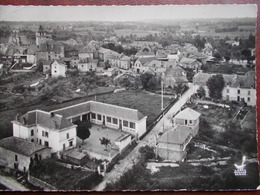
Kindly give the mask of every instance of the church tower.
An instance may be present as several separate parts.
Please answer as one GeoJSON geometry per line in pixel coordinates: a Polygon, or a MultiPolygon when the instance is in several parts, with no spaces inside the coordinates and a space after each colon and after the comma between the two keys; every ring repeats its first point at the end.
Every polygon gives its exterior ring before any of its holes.
{"type": "Polygon", "coordinates": [[[51,39],[51,35],[45,30],[44,29],[40,24],[38,31],[36,33],[36,45],[38,46],[44,43],[46,43],[46,41],[51,39]]]}

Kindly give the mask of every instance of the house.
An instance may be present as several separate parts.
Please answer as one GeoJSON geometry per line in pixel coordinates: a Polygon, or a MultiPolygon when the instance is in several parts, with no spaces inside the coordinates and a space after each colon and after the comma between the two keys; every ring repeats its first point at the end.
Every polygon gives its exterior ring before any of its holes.
{"type": "Polygon", "coordinates": [[[13,127],[13,136],[29,141],[33,143],[36,143],[43,146],[50,147],[52,153],[60,152],[76,147],[76,126],[64,117],[61,115],[51,112],[47,112],[40,110],[34,110],[29,112],[19,117],[17,115],[16,120],[12,121],[13,127]]]}
{"type": "Polygon", "coordinates": [[[60,60],[56,60],[52,62],[51,65],[51,73],[52,77],[57,77],[59,76],[66,77],[67,65],[60,61],[60,60]]]}
{"type": "Polygon", "coordinates": [[[165,61],[153,60],[149,63],[144,64],[143,69],[146,71],[149,67],[149,69],[153,69],[155,71],[153,72],[159,73],[161,74],[165,72],[167,68],[176,66],[176,63],[173,61],[165,61]]]}
{"type": "Polygon", "coordinates": [[[190,108],[185,108],[185,109],[179,112],[174,118],[174,126],[180,126],[178,127],[182,129],[180,130],[185,130],[189,132],[190,132],[193,137],[197,135],[199,128],[199,118],[201,114],[190,108]]]}
{"type": "Polygon", "coordinates": [[[180,60],[180,66],[184,68],[188,68],[196,70],[200,69],[200,68],[202,64],[201,62],[197,61],[197,59],[192,58],[188,58],[184,57],[180,60]]]}
{"type": "MultiPolygon", "coordinates": [[[[255,77],[255,73],[254,71],[250,71],[243,75],[237,75],[235,74],[231,75],[223,74],[223,79],[224,77],[225,84],[224,88],[222,92],[222,99],[228,101],[243,101],[248,104],[246,105],[255,106],[256,104],[256,92],[255,77]]],[[[194,76],[193,83],[195,87],[197,87],[201,86],[205,89],[206,93],[206,97],[209,97],[209,93],[206,84],[209,78],[216,74],[202,73],[198,73],[194,76]]]]}
{"type": "Polygon", "coordinates": [[[130,60],[131,58],[127,56],[122,56],[124,57],[121,57],[119,61],[120,61],[119,63],[119,65],[120,63],[119,68],[127,70],[130,68],[130,60]]]}
{"type": "Polygon", "coordinates": [[[78,55],[80,59],[85,59],[87,58],[92,59],[94,58],[94,54],[96,50],[94,47],[90,46],[86,45],[88,46],[83,47],[79,49],[78,55]]]}
{"type": "Polygon", "coordinates": [[[166,69],[165,74],[164,83],[166,87],[169,87],[174,88],[174,86],[179,85],[177,84],[186,85],[188,82],[186,75],[186,71],[181,68],[182,67],[175,65],[177,66],[170,67],[166,69]]]}
{"type": "Polygon", "coordinates": [[[91,58],[92,59],[86,58],[88,59],[82,59],[78,62],[77,67],[80,72],[82,72],[95,71],[97,67],[98,60],[94,60],[91,58]]]}
{"type": "Polygon", "coordinates": [[[44,43],[41,43],[41,44],[37,46],[36,53],[36,55],[37,61],[42,59],[43,60],[52,60],[59,59],[64,57],[64,46],[57,42],[48,40],[44,43]]]}
{"type": "Polygon", "coordinates": [[[50,69],[51,71],[51,65],[53,61],[49,60],[45,60],[42,62],[43,68],[43,73],[47,73],[50,69]]]}
{"type": "Polygon", "coordinates": [[[72,122],[80,120],[90,120],[92,123],[100,125],[105,125],[110,128],[121,130],[132,135],[137,138],[140,138],[146,131],[146,122],[147,116],[145,116],[137,110],[119,106],[99,102],[91,101],[87,101],[89,102],[84,102],[80,104],[75,105],[52,111],[54,113],[63,117],[72,122]]]}
{"type": "Polygon", "coordinates": [[[209,43],[205,43],[204,48],[202,51],[202,53],[206,55],[207,57],[212,56],[213,56],[213,48],[211,44],[209,43]]]}
{"type": "Polygon", "coordinates": [[[167,50],[159,49],[161,50],[157,50],[156,54],[156,58],[161,61],[168,61],[169,60],[168,56],[170,52],[167,50]]]}
{"type": "Polygon", "coordinates": [[[198,49],[193,45],[189,43],[186,43],[184,47],[182,48],[185,50],[189,53],[199,52],[198,51],[198,49]]]}
{"type": "Polygon", "coordinates": [[[160,44],[158,42],[154,42],[150,41],[152,42],[148,41],[136,41],[132,42],[130,46],[138,49],[142,49],[144,46],[155,47],[160,47],[160,44]]]}
{"type": "Polygon", "coordinates": [[[164,159],[177,162],[178,161],[183,161],[187,154],[186,147],[189,143],[193,137],[197,135],[199,128],[199,118],[201,114],[197,112],[190,108],[187,108],[181,111],[174,117],[173,128],[168,130],[161,135],[158,139],[156,148],[159,156],[164,159]]]}
{"type": "Polygon", "coordinates": [[[153,48],[148,45],[144,45],[141,49],[141,50],[138,51],[135,56],[138,58],[149,58],[157,56],[155,54],[155,50],[154,52],[153,48]]]}
{"type": "Polygon", "coordinates": [[[175,129],[166,131],[162,136],[158,138],[157,145],[156,149],[158,154],[162,159],[177,162],[183,161],[187,154],[186,147],[189,143],[192,138],[192,136],[190,132],[186,130],[182,130],[182,129],[178,127],[175,129]]]}
{"type": "Polygon", "coordinates": [[[146,63],[150,63],[152,61],[157,59],[154,57],[150,57],[148,58],[138,58],[132,66],[132,71],[135,73],[139,74],[143,72],[144,72],[143,67],[146,63]]]}
{"type": "Polygon", "coordinates": [[[120,54],[112,50],[104,48],[101,47],[98,51],[99,60],[102,62],[108,62],[111,60],[109,59],[114,59],[118,57],[120,54]]]}
{"type": "Polygon", "coordinates": [[[74,57],[78,57],[79,50],[78,50],[75,45],[74,47],[66,45],[66,47],[64,49],[64,57],[69,58],[74,57]]]}
{"type": "Polygon", "coordinates": [[[27,172],[29,169],[29,167],[31,160],[36,158],[40,160],[46,159],[51,157],[51,148],[41,145],[32,142],[18,137],[6,137],[8,138],[1,139],[0,142],[0,164],[11,169],[20,170],[18,171],[27,172]]]}

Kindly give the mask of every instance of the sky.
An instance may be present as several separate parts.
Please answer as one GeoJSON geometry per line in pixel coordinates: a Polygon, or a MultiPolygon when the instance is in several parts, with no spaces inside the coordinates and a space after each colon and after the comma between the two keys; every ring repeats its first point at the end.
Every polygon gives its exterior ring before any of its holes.
{"type": "Polygon", "coordinates": [[[195,18],[228,18],[251,17],[257,18],[257,6],[252,4],[241,4],[239,5],[177,5],[143,6],[0,6],[0,21],[137,21],[151,19],[172,19],[195,18]]]}

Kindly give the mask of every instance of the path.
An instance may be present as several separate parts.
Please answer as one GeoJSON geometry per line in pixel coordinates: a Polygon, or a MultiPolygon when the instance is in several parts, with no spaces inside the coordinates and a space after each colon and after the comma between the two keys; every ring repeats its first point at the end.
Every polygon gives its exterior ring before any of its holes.
{"type": "Polygon", "coordinates": [[[19,183],[15,180],[10,177],[0,175],[0,183],[8,188],[8,189],[16,191],[27,191],[30,189],[28,189],[21,184],[19,183]]]}
{"type": "Polygon", "coordinates": [[[115,165],[113,169],[108,173],[104,176],[103,181],[97,186],[92,190],[99,191],[101,191],[105,189],[106,185],[106,183],[114,182],[118,180],[127,170],[131,169],[134,164],[138,161],[140,153],[138,152],[140,148],[146,145],[148,145],[149,136],[150,136],[155,133],[159,134],[158,133],[164,122],[164,125],[165,129],[173,127],[171,121],[167,118],[170,116],[177,113],[185,103],[189,100],[191,96],[194,92],[193,84],[189,84],[189,88],[180,98],[169,110],[160,120],[154,127],[138,144],[124,159],[120,161],[120,164],[115,165]]]}

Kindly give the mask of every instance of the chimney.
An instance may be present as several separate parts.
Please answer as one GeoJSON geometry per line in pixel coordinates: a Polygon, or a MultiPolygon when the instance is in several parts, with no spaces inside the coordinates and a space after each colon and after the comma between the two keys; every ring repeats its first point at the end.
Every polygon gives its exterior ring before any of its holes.
{"type": "Polygon", "coordinates": [[[54,120],[54,124],[56,129],[58,129],[58,125],[57,121],[54,120]]]}
{"type": "Polygon", "coordinates": [[[17,122],[18,122],[19,114],[17,114],[15,119],[16,121],[17,122]]]}
{"type": "Polygon", "coordinates": [[[25,117],[23,117],[23,123],[25,126],[27,122],[25,117]]]}

